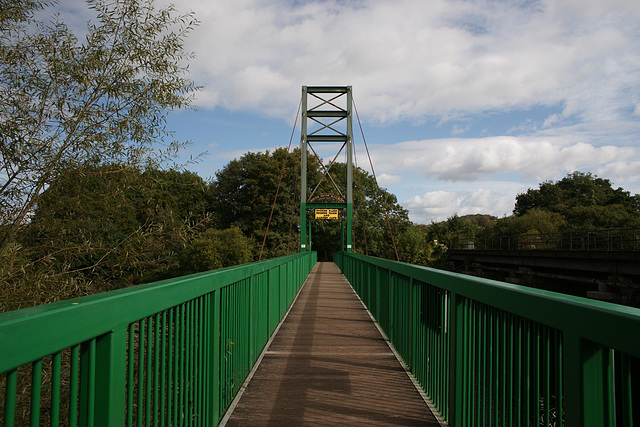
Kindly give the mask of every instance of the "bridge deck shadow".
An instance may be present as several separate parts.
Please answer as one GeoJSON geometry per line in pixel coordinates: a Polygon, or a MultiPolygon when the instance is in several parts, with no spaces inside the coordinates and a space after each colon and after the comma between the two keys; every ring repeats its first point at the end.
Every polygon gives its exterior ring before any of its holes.
{"type": "Polygon", "coordinates": [[[333,263],[318,263],[310,275],[296,302],[267,351],[260,365],[227,422],[228,426],[342,425],[410,425],[435,426],[439,425],[364,309],[344,277],[333,263]]]}

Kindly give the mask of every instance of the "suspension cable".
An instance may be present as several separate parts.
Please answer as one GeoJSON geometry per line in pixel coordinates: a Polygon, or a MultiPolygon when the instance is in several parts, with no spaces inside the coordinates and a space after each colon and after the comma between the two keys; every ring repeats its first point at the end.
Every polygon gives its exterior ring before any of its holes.
{"type": "Polygon", "coordinates": [[[400,261],[398,253],[390,223],[389,217],[386,209],[384,203],[381,190],[377,180],[375,172],[362,127],[358,112],[356,107],[355,100],[353,100],[353,105],[354,109],[360,129],[364,144],[371,168],[374,179],[376,185],[381,206],[383,210],[389,230],[397,261],[400,261]]]}
{"type": "MultiPolygon", "coordinates": [[[[293,198],[290,218],[290,222],[289,235],[287,245],[287,255],[291,254],[290,253],[290,247],[292,232],[293,219],[295,210],[297,191],[298,179],[298,175],[296,172],[295,176],[294,193],[293,198]]],[[[298,160],[298,164],[300,163],[298,160]]]]}
{"type": "MultiPolygon", "coordinates": [[[[369,256],[365,224],[365,220],[363,208],[364,201],[366,200],[366,195],[365,197],[364,192],[361,187],[362,186],[358,186],[360,190],[363,199],[359,205],[360,211],[361,223],[362,221],[363,234],[365,249],[365,255],[369,256]]],[[[358,166],[355,145],[354,146],[353,154],[354,156],[354,161],[356,169],[356,173],[355,175],[356,179],[356,183],[360,182],[359,175],[357,172],[358,166]]]]}
{"type": "MultiPolygon", "coordinates": [[[[266,241],[267,235],[269,230],[276,204],[280,188],[288,160],[288,155],[284,161],[279,179],[277,188],[270,214],[267,226],[263,240],[260,252],[258,261],[260,261],[262,257],[264,248],[266,241]]],[[[294,136],[298,118],[300,111],[302,103],[302,99],[301,97],[297,111],[289,143],[287,150],[287,155],[289,154],[294,136]]]]}

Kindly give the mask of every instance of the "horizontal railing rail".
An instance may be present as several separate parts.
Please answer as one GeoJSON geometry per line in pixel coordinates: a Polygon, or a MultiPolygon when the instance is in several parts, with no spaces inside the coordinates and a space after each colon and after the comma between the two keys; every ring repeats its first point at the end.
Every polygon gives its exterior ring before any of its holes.
{"type": "Polygon", "coordinates": [[[640,332],[640,309],[627,307],[479,278],[355,254],[336,253],[335,261],[384,331],[442,417],[452,426],[634,426],[640,421],[640,332]]]}
{"type": "Polygon", "coordinates": [[[218,423],[316,262],[316,253],[307,252],[266,261],[207,272],[7,313],[0,314],[0,420],[7,426],[19,425],[120,426],[179,425],[212,426],[218,423]]]}
{"type": "Polygon", "coordinates": [[[640,251],[640,229],[634,228],[621,228],[619,229],[584,230],[550,233],[494,236],[485,237],[481,236],[471,236],[462,234],[443,242],[449,249],[460,250],[500,250],[504,251],[519,250],[554,250],[577,251],[640,251]]]}

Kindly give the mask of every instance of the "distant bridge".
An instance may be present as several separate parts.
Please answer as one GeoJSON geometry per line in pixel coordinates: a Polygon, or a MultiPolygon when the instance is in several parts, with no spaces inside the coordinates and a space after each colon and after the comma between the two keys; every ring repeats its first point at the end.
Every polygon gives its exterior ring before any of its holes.
{"type": "Polygon", "coordinates": [[[503,281],[636,306],[640,306],[640,229],[612,229],[610,230],[580,231],[560,233],[497,237],[484,240],[463,237],[454,242],[449,242],[449,255],[454,267],[454,271],[503,281]]]}

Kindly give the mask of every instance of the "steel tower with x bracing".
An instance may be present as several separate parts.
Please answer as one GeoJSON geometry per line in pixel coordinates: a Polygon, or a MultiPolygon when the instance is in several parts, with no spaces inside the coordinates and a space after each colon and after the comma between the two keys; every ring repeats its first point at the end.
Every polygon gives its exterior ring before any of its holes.
{"type": "Polygon", "coordinates": [[[352,253],[353,245],[352,239],[353,217],[353,142],[352,119],[352,86],[302,86],[301,150],[301,205],[300,216],[301,234],[300,247],[301,251],[310,251],[310,230],[307,234],[307,209],[337,209],[346,210],[346,240],[342,250],[352,253]],[[327,194],[315,195],[316,188],[307,196],[307,156],[310,151],[316,156],[327,178],[332,182],[336,194],[327,194]],[[332,163],[345,148],[346,150],[346,189],[341,190],[328,172],[332,163]],[[312,144],[341,144],[333,161],[326,167],[314,148],[312,144]]]}

